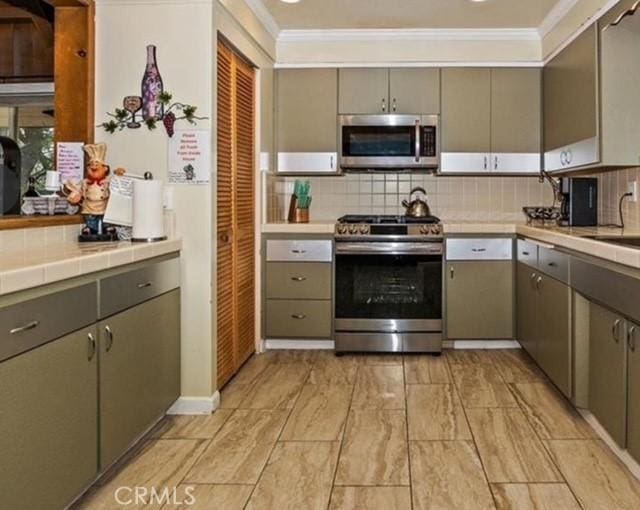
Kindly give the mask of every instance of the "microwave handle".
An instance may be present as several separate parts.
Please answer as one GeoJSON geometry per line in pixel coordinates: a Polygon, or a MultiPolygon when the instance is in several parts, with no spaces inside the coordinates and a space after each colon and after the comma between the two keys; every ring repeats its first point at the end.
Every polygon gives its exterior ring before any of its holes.
{"type": "Polygon", "coordinates": [[[415,161],[418,162],[420,161],[420,148],[421,144],[420,142],[421,134],[421,130],[420,121],[416,119],[415,124],[415,161]]]}

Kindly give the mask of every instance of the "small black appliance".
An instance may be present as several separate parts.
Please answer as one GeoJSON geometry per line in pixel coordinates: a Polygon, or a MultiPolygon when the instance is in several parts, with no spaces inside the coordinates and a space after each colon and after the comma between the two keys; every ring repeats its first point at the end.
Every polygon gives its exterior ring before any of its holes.
{"type": "Polygon", "coordinates": [[[9,138],[0,136],[0,216],[5,215],[20,215],[21,191],[21,157],[20,150],[16,142],[9,138]]]}
{"type": "Polygon", "coordinates": [[[560,189],[563,198],[562,203],[562,224],[569,226],[597,226],[598,222],[598,182],[597,178],[561,178],[560,189]]]}

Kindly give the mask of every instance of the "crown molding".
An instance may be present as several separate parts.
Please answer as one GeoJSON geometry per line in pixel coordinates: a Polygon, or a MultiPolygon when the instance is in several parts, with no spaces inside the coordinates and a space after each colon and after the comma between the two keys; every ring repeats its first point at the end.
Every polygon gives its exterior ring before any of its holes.
{"type": "Polygon", "coordinates": [[[413,68],[437,68],[460,67],[480,67],[497,68],[501,67],[512,68],[538,68],[543,67],[544,63],[542,60],[512,61],[419,61],[408,60],[404,61],[346,62],[298,62],[274,63],[274,69],[303,69],[328,68],[332,69],[339,68],[377,68],[381,67],[390,68],[404,68],[409,66],[413,68]]]}
{"type": "Polygon", "coordinates": [[[539,37],[542,39],[556,27],[569,12],[580,0],[559,0],[549,12],[538,28],[539,37]]]}
{"type": "Polygon", "coordinates": [[[93,2],[96,6],[123,5],[131,6],[136,5],[171,4],[179,5],[192,4],[208,4],[212,5],[217,0],[93,0],[93,2]]]}
{"type": "Polygon", "coordinates": [[[264,4],[262,0],[244,0],[247,5],[256,16],[268,32],[277,40],[281,31],[279,26],[275,19],[264,4]]]}
{"type": "Polygon", "coordinates": [[[309,29],[305,30],[289,29],[281,30],[278,36],[278,42],[347,42],[353,41],[370,42],[381,42],[393,40],[398,41],[456,41],[540,41],[540,37],[537,29],[530,29],[330,29],[309,29]]]}
{"type": "Polygon", "coordinates": [[[609,0],[603,5],[579,27],[565,40],[544,58],[544,63],[545,65],[570,44],[594,23],[598,21],[603,16],[620,1],[618,0],[609,0]]]}

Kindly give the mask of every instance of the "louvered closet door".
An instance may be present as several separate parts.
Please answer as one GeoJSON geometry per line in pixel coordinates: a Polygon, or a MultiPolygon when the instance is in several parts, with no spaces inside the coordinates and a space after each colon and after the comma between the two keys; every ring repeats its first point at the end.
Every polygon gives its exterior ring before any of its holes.
{"type": "Polygon", "coordinates": [[[255,236],[254,213],[254,137],[255,123],[254,100],[254,70],[222,43],[218,42],[218,81],[217,85],[218,103],[217,138],[218,149],[217,164],[217,258],[217,381],[219,389],[231,378],[242,364],[255,351],[254,298],[255,287],[254,260],[255,236]]]}
{"type": "Polygon", "coordinates": [[[235,373],[234,346],[234,313],[232,232],[233,228],[233,180],[232,99],[232,65],[233,55],[229,49],[219,42],[217,54],[217,249],[217,379],[219,388],[235,373]]]}
{"type": "Polygon", "coordinates": [[[241,366],[255,350],[255,305],[254,288],[255,274],[254,255],[255,251],[254,216],[254,170],[255,166],[254,143],[255,105],[254,90],[254,69],[240,60],[236,60],[235,73],[235,102],[235,153],[236,159],[234,209],[235,213],[234,238],[237,296],[237,361],[241,366]]]}

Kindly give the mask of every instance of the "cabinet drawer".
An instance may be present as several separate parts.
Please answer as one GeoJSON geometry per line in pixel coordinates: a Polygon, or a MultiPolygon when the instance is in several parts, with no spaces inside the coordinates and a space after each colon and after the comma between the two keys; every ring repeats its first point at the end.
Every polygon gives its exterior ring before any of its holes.
{"type": "Polygon", "coordinates": [[[569,267],[569,256],[558,251],[540,246],[538,254],[538,267],[540,271],[564,283],[568,283],[569,267]]]}
{"type": "Polygon", "coordinates": [[[512,260],[512,239],[508,238],[454,238],[446,240],[446,256],[447,260],[512,260]]]}
{"type": "Polygon", "coordinates": [[[179,259],[175,258],[169,260],[153,263],[147,266],[109,277],[100,280],[100,318],[104,318],[160,295],[179,287],[180,272],[179,259]]]}
{"type": "Polygon", "coordinates": [[[538,245],[528,241],[521,239],[517,239],[517,258],[518,262],[521,262],[534,268],[537,268],[538,262],[538,245]]]}
{"type": "Polygon", "coordinates": [[[282,299],[331,299],[332,264],[322,263],[268,262],[266,270],[266,297],[282,299]]]}
{"type": "Polygon", "coordinates": [[[330,338],[332,325],[331,301],[267,300],[266,309],[266,333],[268,338],[330,338]]]}
{"type": "Polygon", "coordinates": [[[84,327],[95,322],[97,317],[97,290],[95,282],[50,294],[0,309],[0,361],[7,359],[84,327]]]}
{"type": "Polygon", "coordinates": [[[332,240],[267,240],[267,262],[285,261],[332,262],[332,240]]]}

